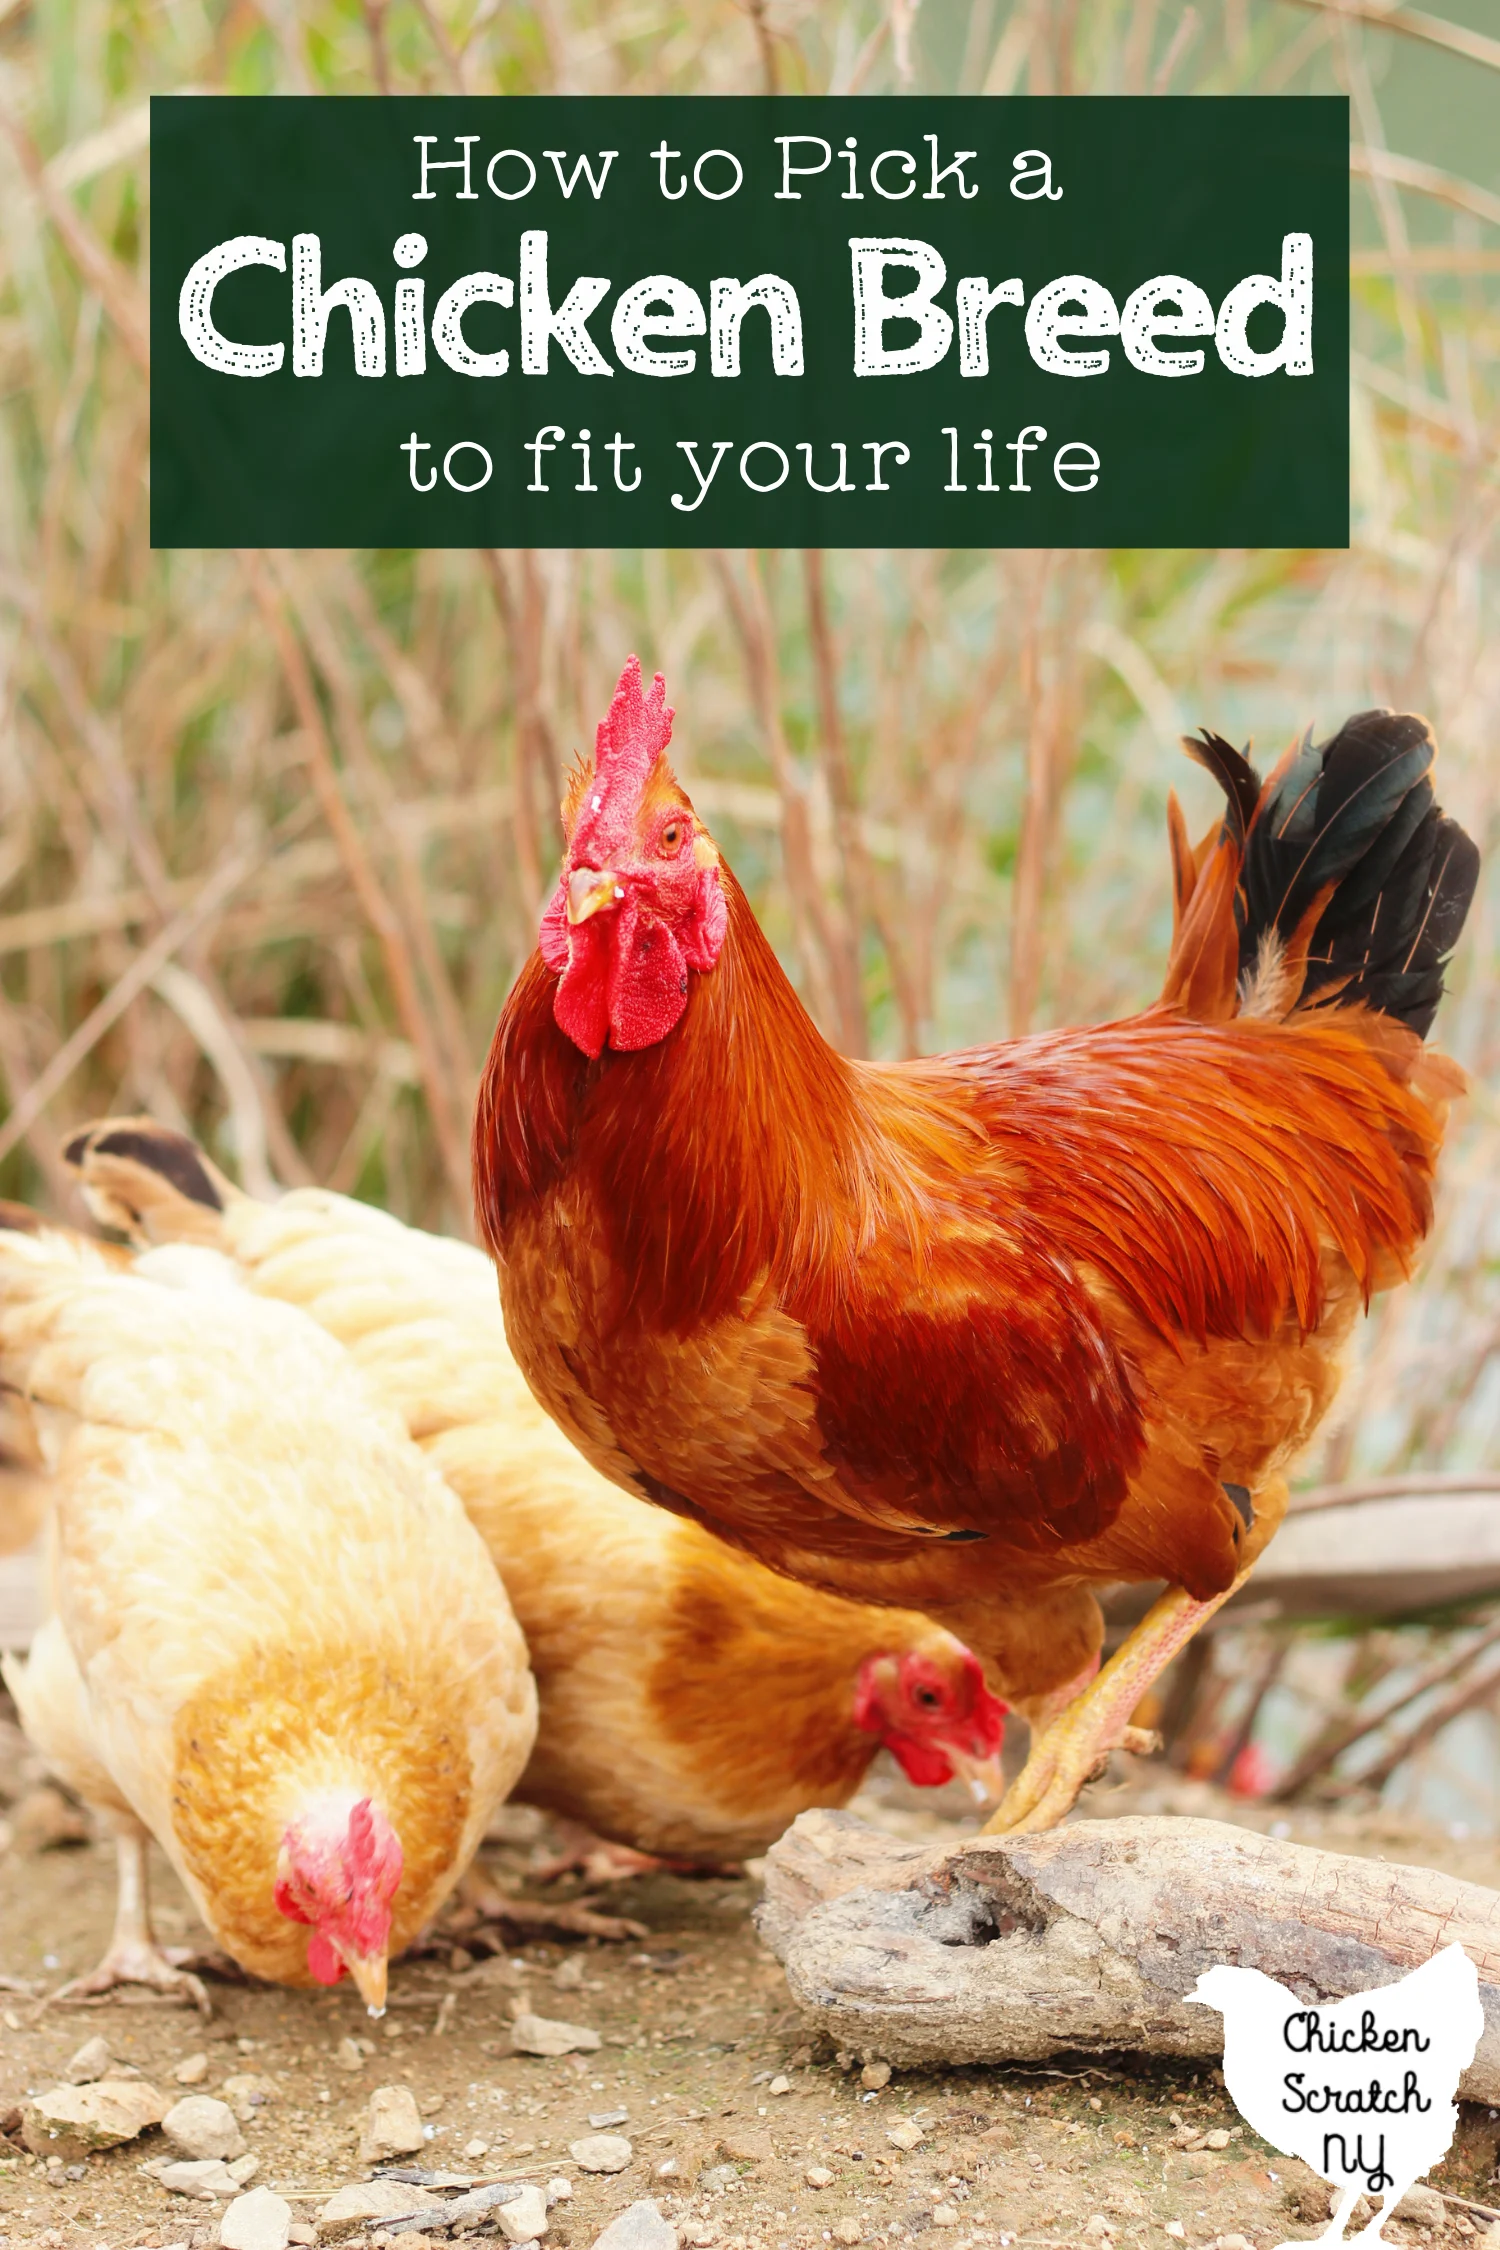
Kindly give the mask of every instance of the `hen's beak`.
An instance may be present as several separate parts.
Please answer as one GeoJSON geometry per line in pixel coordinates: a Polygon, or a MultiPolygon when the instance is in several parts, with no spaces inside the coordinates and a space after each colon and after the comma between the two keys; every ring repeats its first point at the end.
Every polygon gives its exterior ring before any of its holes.
{"type": "Polygon", "coordinates": [[[581,867],[570,873],[567,886],[566,916],[570,925],[579,925],[601,910],[616,904],[625,896],[617,874],[611,869],[599,870],[581,867]]]}
{"type": "Polygon", "coordinates": [[[385,2013],[387,1990],[388,1962],[385,1954],[362,1956],[340,1950],[341,1956],[371,2016],[379,2018],[385,2013]]]}
{"type": "Polygon", "coordinates": [[[997,1750],[988,1757],[974,1756],[944,1744],[944,1751],[957,1777],[965,1783],[978,1805],[998,1804],[1004,1794],[1006,1785],[1001,1751],[997,1750]]]}

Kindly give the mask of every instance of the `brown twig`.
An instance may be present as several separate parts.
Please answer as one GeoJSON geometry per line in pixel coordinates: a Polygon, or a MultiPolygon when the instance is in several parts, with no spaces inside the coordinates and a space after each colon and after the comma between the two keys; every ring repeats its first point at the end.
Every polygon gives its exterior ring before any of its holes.
{"type": "Polygon", "coordinates": [[[1374,1764],[1338,1787],[1339,1795],[1369,1790],[1378,1792],[1398,1767],[1427,1747],[1452,1722],[1468,1710],[1500,1693],[1500,1665],[1475,1679],[1464,1681],[1392,1745],[1374,1764]]]}
{"type": "Polygon", "coordinates": [[[779,92],[779,72],[774,38],[768,20],[767,0],[745,0],[752,24],[763,78],[762,93],[773,96],[779,92]]]}
{"type": "Polygon", "coordinates": [[[142,373],[150,374],[149,324],[142,291],[135,278],[104,249],[77,211],[68,195],[52,181],[35,142],[9,110],[0,106],[0,120],[28,180],[83,279],[100,298],[132,360],[142,373]]]}
{"type": "Polygon", "coordinates": [[[25,1094],[16,1103],[0,1131],[0,1162],[10,1153],[68,1078],[162,967],[218,909],[254,866],[257,853],[243,848],[230,855],[206,882],[191,906],[169,921],[59,1048],[25,1094]]]}
{"type": "Polygon", "coordinates": [[[1290,0],[1294,4],[1313,9],[1328,16],[1366,24],[1426,42],[1492,68],[1500,69],[1500,41],[1419,9],[1384,5],[1382,0],[1290,0]]]}
{"type": "MultiPolygon", "coordinates": [[[[1437,1660],[1375,1710],[1362,1709],[1344,1723],[1324,1732],[1269,1794],[1270,1802],[1289,1802],[1330,1767],[1353,1745],[1381,1729],[1410,1704],[1468,1667],[1474,1659],[1500,1640],[1500,1621],[1460,1649],[1437,1660]]],[[[1344,1783],[1340,1787],[1364,1787],[1368,1777],[1362,1775],[1356,1783],[1344,1783]]]]}
{"type": "Polygon", "coordinates": [[[382,824],[394,862],[401,917],[434,1006],[455,1107],[463,1113],[473,1097],[474,1069],[463,1019],[432,923],[419,862],[392,787],[370,743],[351,666],[315,587],[294,557],[281,552],[274,567],[289,590],[315,660],[332,696],[340,742],[348,766],[357,776],[382,824]]]}
{"type": "Polygon", "coordinates": [[[263,558],[253,550],[240,550],[241,561],[288,686],[303,731],[310,779],[353,889],[382,950],[398,1015],[416,1054],[424,1093],[443,1165],[457,1210],[467,1216],[470,1206],[470,1186],[465,1139],[450,1105],[449,1089],[405,934],[375,871],[341,789],[323,714],[303,650],[287,615],[283,593],[263,558]]]}
{"type": "Polygon", "coordinates": [[[392,89],[388,49],[386,39],[386,24],[389,0],[362,0],[362,7],[370,48],[372,73],[377,91],[381,96],[390,96],[392,89]]]}
{"type": "Polygon", "coordinates": [[[549,797],[548,779],[556,777],[550,734],[541,702],[542,593],[534,556],[523,552],[520,561],[520,602],[514,599],[502,554],[491,548],[480,551],[508,644],[514,696],[515,728],[513,829],[528,943],[543,905],[553,851],[560,838],[560,828],[538,809],[537,796],[549,797]]]}
{"type": "Polygon", "coordinates": [[[796,773],[782,723],[774,626],[757,557],[747,551],[747,590],[742,590],[726,553],[712,549],[712,562],[741,646],[752,704],[765,742],[782,807],[783,861],[795,935],[815,1014],[841,1046],[852,1032],[841,1011],[831,966],[836,945],[815,867],[805,793],[796,773]]]}
{"type": "Polygon", "coordinates": [[[846,1035],[846,1052],[862,1056],[868,1053],[868,1026],[860,975],[860,938],[866,917],[875,922],[891,964],[893,980],[901,974],[894,940],[881,913],[861,832],[851,768],[839,705],[836,658],[828,613],[821,549],[806,549],[803,554],[809,629],[819,710],[821,763],[828,789],[846,909],[846,926],[838,932],[832,963],[846,1035]]]}

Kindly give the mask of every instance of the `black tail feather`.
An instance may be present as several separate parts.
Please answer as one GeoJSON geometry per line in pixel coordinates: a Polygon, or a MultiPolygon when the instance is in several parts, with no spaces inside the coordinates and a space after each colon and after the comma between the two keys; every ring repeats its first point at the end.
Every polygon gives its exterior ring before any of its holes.
{"type": "Polygon", "coordinates": [[[1460,933],[1478,881],[1479,855],[1471,839],[1437,807],[1429,775],[1437,750],[1425,720],[1415,715],[1376,710],[1356,715],[1322,746],[1306,734],[1261,795],[1252,819],[1245,825],[1243,775],[1254,771],[1214,736],[1215,757],[1202,757],[1227,791],[1231,833],[1247,825],[1238,908],[1241,978],[1253,975],[1268,931],[1289,942],[1320,893],[1332,890],[1312,936],[1301,1004],[1366,1007],[1399,1020],[1425,1038],[1441,1000],[1445,964],[1460,933]]]}
{"type": "Polygon", "coordinates": [[[1191,757],[1213,775],[1223,790],[1227,801],[1227,821],[1236,843],[1243,844],[1261,792],[1260,778],[1246,757],[1221,737],[1207,729],[1200,729],[1197,737],[1182,737],[1183,746],[1191,757]]]}

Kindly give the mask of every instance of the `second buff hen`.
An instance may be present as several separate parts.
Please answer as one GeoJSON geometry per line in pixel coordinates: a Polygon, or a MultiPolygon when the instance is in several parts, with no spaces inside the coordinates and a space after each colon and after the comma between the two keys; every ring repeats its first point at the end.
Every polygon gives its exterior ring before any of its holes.
{"type": "Polygon", "coordinates": [[[536,1750],[514,1794],[630,1849],[703,1863],[738,1859],[763,1849],[806,1807],[847,1803],[883,1742],[916,1784],[943,1784],[956,1774],[997,1795],[1004,1708],[986,1688],[978,1661],[950,1632],[915,1613],[860,1605],[783,1580],[701,1530],[620,1492],[587,1463],[533,1398],[508,1349],[491,1265],[479,1249],[413,1229],[361,1203],[311,1188],[266,1205],[236,1191],[191,1142],[147,1119],[112,1119],[78,1134],[66,1150],[95,1216],[143,1241],[198,1240],[223,1250],[255,1291],[300,1305],[338,1339],[461,1498],[503,1576],[530,1650],[541,1706],[536,1750]]]}

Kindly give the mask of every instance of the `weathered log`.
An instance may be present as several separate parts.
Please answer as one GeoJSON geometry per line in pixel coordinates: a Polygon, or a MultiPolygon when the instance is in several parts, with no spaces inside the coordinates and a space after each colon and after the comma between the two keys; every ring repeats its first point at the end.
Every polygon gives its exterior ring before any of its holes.
{"type": "Polygon", "coordinates": [[[1259,1968],[1314,2005],[1391,1983],[1457,1938],[1478,1968],[1486,2030],[1460,2088],[1466,2099],[1500,2103],[1500,1893],[1428,1869],[1352,1858],[1202,1819],[1133,1818],[1078,1822],[1037,1836],[975,1838],[933,1849],[886,1836],[842,1812],[804,1813],[769,1853],[760,1934],[785,1965],[791,1993],[813,2027],[854,2052],[904,2065],[1037,2060],[1062,2052],[1136,2051],[1216,2059],[1223,2049],[1218,2013],[1184,2001],[1200,1974],[1217,1963],[1259,1968]]]}

